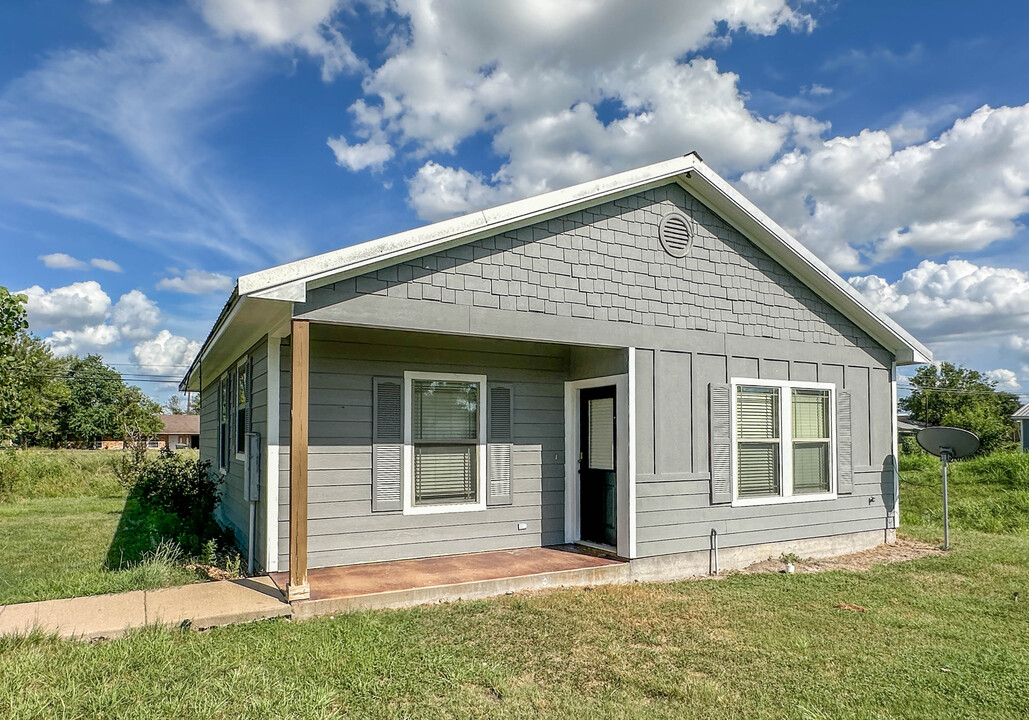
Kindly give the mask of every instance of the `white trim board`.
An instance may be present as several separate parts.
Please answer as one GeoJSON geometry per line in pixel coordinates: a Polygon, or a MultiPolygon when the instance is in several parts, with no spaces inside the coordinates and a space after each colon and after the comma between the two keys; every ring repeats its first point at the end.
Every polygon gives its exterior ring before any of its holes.
{"type": "Polygon", "coordinates": [[[631,517],[635,502],[630,459],[634,454],[630,449],[636,440],[630,425],[630,386],[628,373],[610,376],[565,382],[565,543],[576,543],[580,541],[580,529],[579,525],[580,503],[578,466],[579,446],[579,415],[578,392],[582,389],[614,385],[616,389],[616,413],[617,553],[621,557],[630,558],[635,546],[635,523],[631,517]]]}
{"type": "Polygon", "coordinates": [[[266,572],[278,571],[279,471],[280,445],[280,428],[281,338],[269,336],[267,342],[267,358],[266,429],[265,478],[265,555],[263,565],[266,572]]]}

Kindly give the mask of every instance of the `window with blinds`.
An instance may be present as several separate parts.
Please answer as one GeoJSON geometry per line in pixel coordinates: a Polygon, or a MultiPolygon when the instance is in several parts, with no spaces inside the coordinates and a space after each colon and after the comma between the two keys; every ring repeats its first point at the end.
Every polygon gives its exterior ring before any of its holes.
{"type": "Polygon", "coordinates": [[[749,386],[740,386],[737,391],[737,496],[741,498],[765,497],[779,495],[781,490],[779,413],[780,397],[778,388],[749,386]]]}
{"type": "Polygon", "coordinates": [[[413,456],[413,503],[417,506],[478,503],[478,484],[479,407],[480,385],[476,382],[445,380],[413,380],[411,386],[411,429],[413,456]]]}
{"type": "Polygon", "coordinates": [[[230,440],[229,436],[230,418],[230,409],[229,405],[230,393],[230,376],[226,375],[218,382],[218,399],[219,415],[218,438],[219,446],[218,451],[219,469],[226,469],[228,462],[228,451],[230,440]]]}
{"type": "Polygon", "coordinates": [[[247,362],[242,362],[237,368],[236,374],[235,435],[235,454],[240,455],[245,454],[246,448],[247,416],[247,410],[249,402],[249,371],[247,362]]]}
{"type": "Polygon", "coordinates": [[[832,404],[831,391],[823,388],[798,386],[794,383],[776,381],[767,385],[735,385],[735,498],[741,500],[788,498],[794,496],[821,496],[833,492],[832,404]]]}
{"type": "Polygon", "coordinates": [[[792,389],[793,484],[794,494],[830,492],[830,483],[829,452],[830,442],[829,407],[829,391],[823,390],[792,389]]]}

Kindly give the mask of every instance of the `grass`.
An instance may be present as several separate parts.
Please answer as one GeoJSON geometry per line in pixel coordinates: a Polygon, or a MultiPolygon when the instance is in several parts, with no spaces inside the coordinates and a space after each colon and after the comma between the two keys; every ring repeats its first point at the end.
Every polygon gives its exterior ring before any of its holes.
{"type": "Polygon", "coordinates": [[[122,486],[115,474],[115,465],[122,453],[109,451],[58,450],[30,448],[0,450],[0,502],[37,498],[61,498],[85,496],[102,497],[123,494],[122,486]]]}
{"type": "MultiPolygon", "coordinates": [[[[1010,451],[948,463],[948,499],[951,527],[995,533],[1029,534],[1029,453],[1010,451]]],[[[902,525],[934,526],[942,525],[941,466],[939,458],[924,453],[901,455],[900,469],[902,480],[900,500],[902,525]]]]}
{"type": "Polygon", "coordinates": [[[586,717],[801,718],[1022,718],[1029,689],[1029,602],[1014,602],[1014,592],[1029,592],[1029,538],[957,531],[952,555],[888,566],[866,573],[735,576],[719,581],[648,584],[567,590],[407,610],[359,613],[296,624],[276,621],[218,629],[203,633],[147,629],[118,641],[87,645],[40,636],[0,640],[0,717],[233,718],[304,717],[461,718],[586,717]],[[867,608],[864,613],[837,609],[842,601],[867,608]]]}
{"type": "Polygon", "coordinates": [[[174,518],[160,510],[143,508],[134,497],[128,497],[113,471],[120,453],[107,451],[53,450],[0,451],[0,485],[6,488],[0,503],[0,605],[13,603],[154,588],[199,581],[198,573],[183,568],[175,548],[163,540],[170,536],[174,518]]]}
{"type": "MultiPolygon", "coordinates": [[[[1006,505],[989,501],[990,493],[1018,492],[1020,459],[1000,458],[962,466],[971,476],[955,483],[954,499],[983,507],[954,519],[950,554],[852,573],[737,575],[720,580],[571,589],[398,611],[363,612],[301,623],[270,621],[203,632],[145,629],[120,640],[89,645],[40,635],[0,639],[0,717],[236,718],[459,718],[590,717],[645,718],[1023,718],[1029,692],[1029,534],[1006,505]],[[1005,532],[975,531],[989,510],[1001,517],[984,523],[1005,532]],[[866,609],[863,613],[839,608],[841,602],[866,609]]],[[[905,458],[902,504],[906,514],[905,533],[937,543],[942,533],[930,510],[938,500],[927,462],[915,467],[905,458]]]]}

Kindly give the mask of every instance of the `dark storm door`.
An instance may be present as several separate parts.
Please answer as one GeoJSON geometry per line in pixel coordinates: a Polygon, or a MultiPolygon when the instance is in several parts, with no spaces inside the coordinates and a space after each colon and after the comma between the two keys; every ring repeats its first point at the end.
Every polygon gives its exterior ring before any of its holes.
{"type": "Polygon", "coordinates": [[[616,475],[616,386],[581,389],[579,403],[580,443],[579,474],[580,484],[580,539],[584,541],[613,546],[617,546],[616,475]]]}

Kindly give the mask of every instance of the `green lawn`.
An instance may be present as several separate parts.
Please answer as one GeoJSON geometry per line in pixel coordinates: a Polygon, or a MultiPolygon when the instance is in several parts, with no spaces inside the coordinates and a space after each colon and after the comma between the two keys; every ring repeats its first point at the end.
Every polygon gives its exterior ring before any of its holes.
{"type": "Polygon", "coordinates": [[[881,567],[867,573],[834,572],[817,575],[738,575],[723,580],[576,589],[400,611],[367,612],[295,624],[273,621],[204,632],[146,630],[122,640],[88,645],[42,637],[0,640],[0,717],[211,717],[215,718],[400,717],[939,718],[1024,718],[1029,681],[1029,539],[956,531],[952,555],[881,567]],[[837,609],[841,601],[865,607],[864,613],[837,609]]]}
{"type": "Polygon", "coordinates": [[[126,494],[113,469],[121,453],[107,451],[51,450],[0,451],[0,605],[13,603],[152,588],[198,581],[198,573],[184,569],[161,543],[172,519],[165,513],[145,510],[126,494]]]}
{"type": "MultiPolygon", "coordinates": [[[[1002,534],[966,529],[982,521],[981,514],[969,513],[954,520],[952,553],[855,573],[736,575],[720,580],[573,589],[405,610],[358,613],[300,623],[275,621],[197,632],[147,629],[120,640],[89,645],[39,636],[0,639],[0,717],[237,718],[375,717],[392,718],[658,717],[679,718],[1023,718],[1029,700],[1029,536],[1018,523],[1002,534]],[[865,608],[865,613],[838,608],[842,602],[865,608]]],[[[938,541],[941,533],[932,516],[933,486],[927,474],[922,484],[902,488],[906,532],[922,540],[938,541]]],[[[954,501],[988,497],[984,488],[1007,492],[1019,479],[992,478],[982,466],[972,490],[957,482],[954,501]]],[[[90,527],[118,507],[97,499],[90,527]]]]}
{"type": "Polygon", "coordinates": [[[197,574],[163,558],[147,554],[152,550],[152,541],[146,527],[146,518],[132,499],[129,503],[129,512],[123,514],[127,498],[117,495],[105,497],[39,498],[0,504],[0,605],[21,602],[161,587],[197,581],[197,574]]]}

